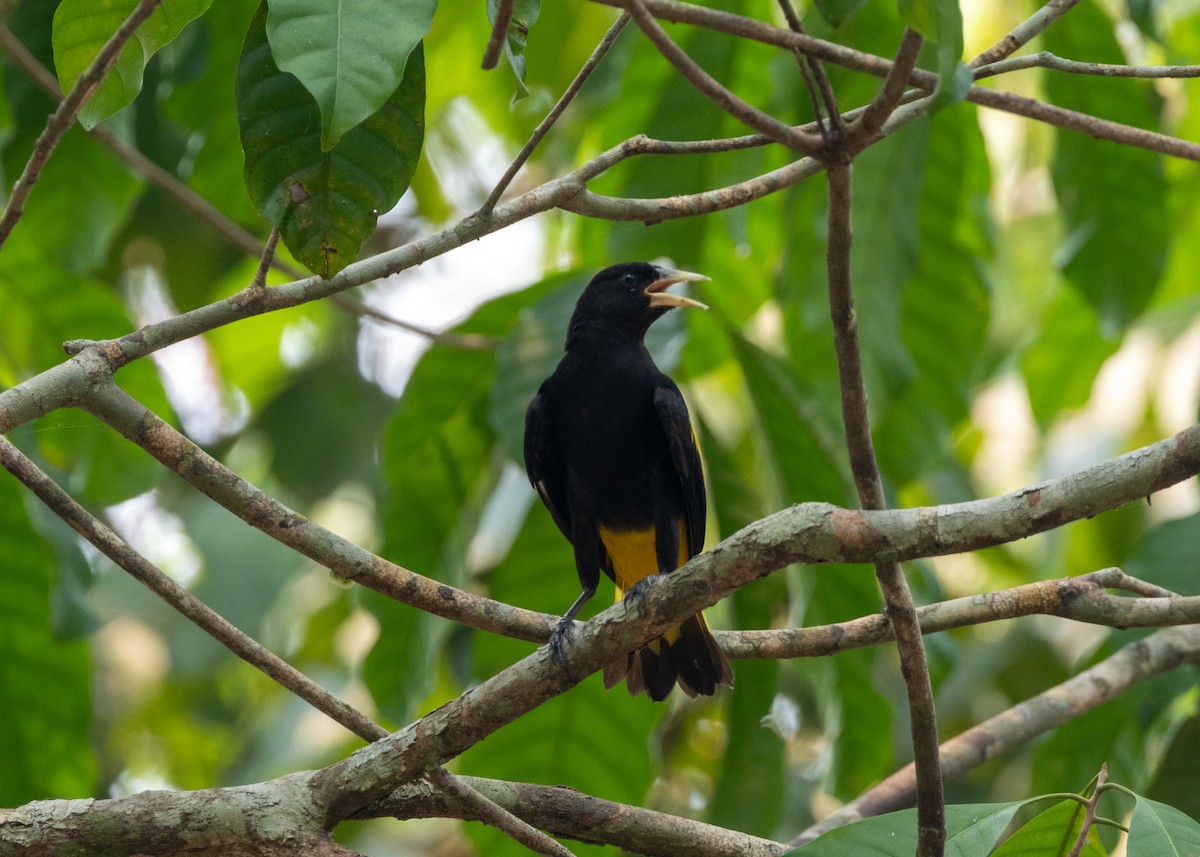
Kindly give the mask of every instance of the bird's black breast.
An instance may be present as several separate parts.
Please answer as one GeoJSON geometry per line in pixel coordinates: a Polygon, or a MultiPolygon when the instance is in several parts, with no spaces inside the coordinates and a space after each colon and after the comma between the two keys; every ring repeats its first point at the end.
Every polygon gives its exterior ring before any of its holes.
{"type": "Polygon", "coordinates": [[[545,393],[550,401],[559,453],[567,483],[566,490],[572,516],[581,515],[615,531],[650,526],[663,511],[683,512],[682,490],[671,460],[667,439],[655,408],[654,393],[659,386],[670,382],[660,373],[644,348],[632,353],[578,355],[568,352],[546,386],[545,393]]]}

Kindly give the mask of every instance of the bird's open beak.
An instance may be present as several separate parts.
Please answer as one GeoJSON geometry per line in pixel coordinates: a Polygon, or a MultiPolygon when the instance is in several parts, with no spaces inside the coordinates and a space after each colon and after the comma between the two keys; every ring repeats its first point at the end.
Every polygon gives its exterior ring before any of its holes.
{"type": "Polygon", "coordinates": [[[650,307],[665,308],[690,307],[704,309],[709,309],[706,305],[698,301],[679,295],[667,293],[665,289],[677,283],[684,282],[705,281],[711,279],[703,275],[690,272],[661,267],[657,269],[659,277],[647,286],[645,292],[650,296],[650,307]]]}

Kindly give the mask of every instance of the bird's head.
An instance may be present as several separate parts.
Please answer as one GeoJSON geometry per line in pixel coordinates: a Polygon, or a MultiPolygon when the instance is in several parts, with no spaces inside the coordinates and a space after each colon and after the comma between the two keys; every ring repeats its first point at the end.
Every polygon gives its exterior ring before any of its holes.
{"type": "Polygon", "coordinates": [[[707,309],[705,305],[689,298],[666,292],[667,287],[682,282],[708,280],[706,276],[641,262],[615,265],[602,270],[592,279],[577,302],[568,331],[568,347],[582,337],[596,336],[614,339],[632,338],[639,343],[651,324],[671,309],[678,307],[693,307],[707,309]]]}

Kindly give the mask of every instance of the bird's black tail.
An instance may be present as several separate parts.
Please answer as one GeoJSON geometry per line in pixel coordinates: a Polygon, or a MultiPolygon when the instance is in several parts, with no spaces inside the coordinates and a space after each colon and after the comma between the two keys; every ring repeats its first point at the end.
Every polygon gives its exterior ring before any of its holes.
{"type": "Polygon", "coordinates": [[[605,686],[610,689],[624,678],[629,692],[635,696],[645,690],[653,701],[663,701],[677,682],[689,698],[699,695],[712,696],[719,685],[733,686],[733,675],[728,660],[718,647],[702,614],[696,614],[677,626],[670,628],[665,634],[607,666],[604,671],[605,686]]]}

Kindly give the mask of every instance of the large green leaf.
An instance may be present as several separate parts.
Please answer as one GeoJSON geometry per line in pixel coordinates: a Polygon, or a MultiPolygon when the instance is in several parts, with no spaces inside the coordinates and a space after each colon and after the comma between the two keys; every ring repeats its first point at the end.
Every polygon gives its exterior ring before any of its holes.
{"type": "Polygon", "coordinates": [[[335,4],[322,0],[270,0],[266,29],[275,63],[281,71],[293,74],[316,100],[321,116],[321,150],[328,153],[343,135],[383,107],[401,85],[410,54],[428,32],[437,0],[341,0],[335,4]]]}
{"type": "MultiPolygon", "coordinates": [[[[1076,131],[1057,130],[1052,174],[1067,235],[1058,260],[1069,283],[1096,309],[1103,334],[1110,335],[1126,326],[1146,308],[1157,289],[1164,267],[1169,234],[1166,188],[1161,155],[1143,149],[1098,141],[1076,131]]],[[[1043,81],[1050,99],[1058,105],[1137,127],[1157,130],[1161,101],[1151,80],[1106,79],[1082,87],[1076,76],[1047,71],[1043,81]]],[[[1053,26],[1045,33],[1046,48],[1062,56],[1093,62],[1126,62],[1105,12],[1097,4],[1082,4],[1071,16],[1070,26],[1053,26]]]]}
{"type": "MultiPolygon", "coordinates": [[[[80,124],[89,129],[131,103],[141,90],[143,70],[150,59],[159,49],[177,37],[187,23],[205,12],[213,0],[163,0],[123,47],[114,66],[79,113],[80,124]]],[[[60,84],[64,92],[69,92],[103,47],[138,4],[138,0],[63,0],[55,12],[53,34],[55,62],[60,84]]]]}
{"type": "Polygon", "coordinates": [[[45,543],[31,527],[22,504],[22,489],[7,472],[0,474],[0,584],[0,699],[0,751],[5,759],[4,774],[0,779],[0,805],[17,807],[31,800],[92,796],[97,770],[89,735],[91,720],[91,659],[85,642],[56,640],[52,635],[50,592],[53,558],[45,543]]]}
{"type": "Polygon", "coordinates": [[[408,186],[419,158],[424,126],[424,63],[421,48],[413,49],[401,84],[378,111],[344,134],[328,152],[321,149],[321,118],[317,103],[297,79],[276,66],[266,34],[266,3],[253,18],[244,43],[237,74],[238,121],[245,155],[245,180],[252,199],[262,215],[278,226],[285,243],[297,259],[322,276],[331,276],[354,260],[363,242],[373,233],[378,215],[391,209],[408,186]]]}

